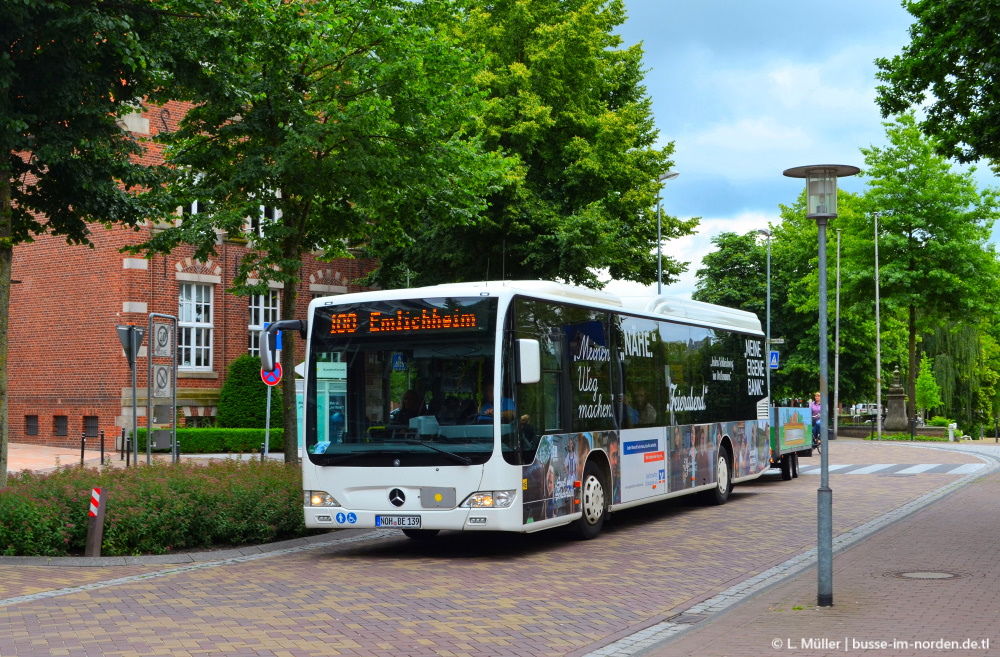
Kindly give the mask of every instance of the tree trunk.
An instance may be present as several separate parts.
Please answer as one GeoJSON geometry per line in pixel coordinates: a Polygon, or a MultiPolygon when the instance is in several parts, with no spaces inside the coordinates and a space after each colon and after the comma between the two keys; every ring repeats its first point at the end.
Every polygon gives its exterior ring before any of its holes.
{"type": "MultiPolygon", "coordinates": [[[[284,457],[286,463],[298,464],[299,460],[297,431],[298,427],[296,389],[295,379],[296,375],[294,370],[297,361],[296,352],[296,347],[299,336],[296,331],[283,331],[281,359],[282,375],[283,418],[284,432],[284,457]]],[[[302,319],[296,317],[297,285],[286,283],[281,299],[281,319],[302,319]]]]}
{"type": "Polygon", "coordinates": [[[11,283],[12,247],[12,221],[10,175],[6,170],[2,170],[0,181],[0,489],[7,485],[9,428],[8,417],[8,383],[7,370],[9,314],[11,283]]]}

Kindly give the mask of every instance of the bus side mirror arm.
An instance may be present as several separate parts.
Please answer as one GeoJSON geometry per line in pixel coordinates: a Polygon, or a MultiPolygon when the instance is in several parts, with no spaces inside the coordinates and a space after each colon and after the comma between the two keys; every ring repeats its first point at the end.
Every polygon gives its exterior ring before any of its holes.
{"type": "Polygon", "coordinates": [[[262,371],[267,372],[272,372],[275,368],[275,362],[276,340],[277,332],[283,330],[297,330],[303,339],[307,336],[307,324],[302,320],[281,320],[281,321],[270,323],[266,328],[261,331],[260,348],[262,371]]]}
{"type": "Polygon", "coordinates": [[[519,339],[515,341],[517,358],[517,378],[519,384],[530,384],[539,382],[541,378],[540,355],[540,346],[538,340],[532,339],[519,339]]]}

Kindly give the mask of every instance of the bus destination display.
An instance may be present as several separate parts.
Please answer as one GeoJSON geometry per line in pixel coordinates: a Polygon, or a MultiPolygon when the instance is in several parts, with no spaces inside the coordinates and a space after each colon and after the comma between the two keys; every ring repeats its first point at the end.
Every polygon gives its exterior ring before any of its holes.
{"type": "Polygon", "coordinates": [[[363,309],[330,313],[330,335],[360,334],[382,334],[428,332],[446,332],[481,328],[481,319],[478,313],[468,308],[455,308],[447,309],[426,307],[410,309],[369,310],[363,309]]]}

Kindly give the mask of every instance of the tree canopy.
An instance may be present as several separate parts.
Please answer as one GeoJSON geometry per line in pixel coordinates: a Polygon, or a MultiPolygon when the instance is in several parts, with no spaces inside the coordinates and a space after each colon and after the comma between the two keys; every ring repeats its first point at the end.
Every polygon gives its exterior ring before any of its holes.
{"type": "MultiPolygon", "coordinates": [[[[481,112],[482,96],[472,83],[472,59],[451,37],[458,12],[453,0],[356,2],[352,0],[273,2],[266,0],[225,0],[214,4],[213,17],[187,38],[193,58],[174,67],[167,91],[172,97],[196,103],[175,132],[161,137],[172,176],[160,199],[167,210],[198,202],[199,212],[184,213],[179,224],[156,234],[142,249],[168,251],[182,242],[197,245],[196,258],[213,254],[218,232],[249,239],[250,251],[241,261],[234,288],[245,293],[262,291],[268,280],[283,282],[282,317],[294,317],[303,254],[316,250],[329,259],[346,255],[348,241],[394,243],[405,238],[414,220],[443,225],[470,222],[484,206],[482,200],[508,168],[503,157],[485,150],[464,123],[481,112]],[[275,210],[262,217],[262,208],[275,210]]],[[[284,408],[286,454],[297,453],[295,408],[290,403],[284,408]]],[[[293,371],[295,357],[293,336],[286,334],[283,369],[293,371]]],[[[294,378],[283,380],[285,399],[294,399],[294,378]]]]}
{"type": "MultiPolygon", "coordinates": [[[[912,114],[907,113],[885,126],[889,144],[884,147],[861,148],[867,167],[865,174],[870,180],[864,196],[864,213],[854,217],[857,233],[874,236],[874,214],[878,212],[881,296],[886,310],[905,315],[908,338],[907,387],[909,399],[914,401],[918,335],[947,320],[960,318],[971,321],[1000,307],[997,288],[999,282],[996,252],[988,242],[998,211],[995,189],[978,190],[972,172],[954,172],[950,163],[936,152],[936,143],[921,133],[912,114]]],[[[862,263],[873,258],[874,249],[856,254],[862,263]]],[[[863,292],[871,288],[869,281],[857,281],[863,292]]]]}
{"type": "MultiPolygon", "coordinates": [[[[488,206],[474,222],[443,224],[417,216],[406,240],[390,243],[373,239],[373,252],[383,258],[376,278],[384,285],[404,284],[408,277],[417,283],[508,278],[560,279],[590,286],[598,285],[598,270],[607,270],[613,278],[651,282],[656,280],[656,216],[653,208],[658,176],[671,167],[672,143],[658,148],[649,98],[642,84],[641,46],[623,47],[614,30],[625,20],[622,0],[502,0],[476,2],[457,28],[457,38],[468,50],[483,53],[473,80],[488,95],[484,112],[471,118],[468,127],[490,149],[514,157],[516,164],[501,188],[487,197],[488,206]]],[[[664,239],[690,234],[697,222],[662,217],[664,239]]],[[[682,264],[665,257],[664,280],[669,281],[685,269],[682,264]]]]}
{"type": "Polygon", "coordinates": [[[920,124],[923,131],[936,140],[935,145],[940,152],[961,162],[972,162],[984,158],[1000,162],[1000,41],[996,38],[1000,30],[1000,0],[906,0],[902,4],[916,19],[910,29],[911,42],[895,57],[877,59],[878,79],[885,83],[878,87],[877,101],[884,118],[920,106],[926,111],[926,117],[920,124]]]}
{"type": "Polygon", "coordinates": [[[44,233],[63,236],[71,243],[88,244],[89,224],[136,226],[151,214],[151,207],[138,191],[157,184],[161,171],[132,160],[143,148],[116,124],[116,117],[133,112],[145,95],[160,83],[156,73],[171,49],[179,16],[166,13],[164,4],[153,0],[125,0],[111,4],[94,0],[68,3],[54,0],[23,0],[0,3],[0,240],[0,487],[6,480],[8,427],[7,384],[8,321],[13,247],[44,233]]]}

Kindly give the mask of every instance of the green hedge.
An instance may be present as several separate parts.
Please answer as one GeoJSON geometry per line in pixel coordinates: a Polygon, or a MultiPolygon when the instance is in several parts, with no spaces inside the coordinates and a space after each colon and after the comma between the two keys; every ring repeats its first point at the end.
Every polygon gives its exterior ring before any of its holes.
{"type": "MultiPolygon", "coordinates": [[[[181,453],[189,454],[222,453],[245,453],[258,452],[265,439],[265,432],[264,428],[254,429],[244,429],[209,427],[207,428],[177,428],[177,437],[181,453]]],[[[283,428],[271,428],[269,438],[269,451],[283,450],[284,445],[283,428]]],[[[139,441],[138,448],[141,453],[146,451],[146,428],[139,428],[139,441]]]]}
{"type": "Polygon", "coordinates": [[[274,461],[223,459],[206,464],[158,462],[128,469],[65,467],[44,475],[25,471],[9,476],[7,487],[0,489],[0,555],[59,556],[84,553],[91,488],[100,487],[107,505],[102,550],[104,556],[171,553],[175,550],[263,543],[308,535],[303,519],[301,472],[297,467],[274,461]]]}

